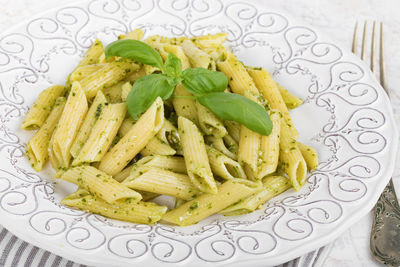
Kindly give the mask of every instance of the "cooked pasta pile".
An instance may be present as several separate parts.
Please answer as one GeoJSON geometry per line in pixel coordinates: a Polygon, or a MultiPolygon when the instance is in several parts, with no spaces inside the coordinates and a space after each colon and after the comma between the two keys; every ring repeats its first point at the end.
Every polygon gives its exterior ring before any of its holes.
{"type": "MultiPolygon", "coordinates": [[[[223,46],[226,39],[226,33],[190,38],[170,38],[152,35],[143,41],[155,49],[165,62],[170,52],[180,59],[182,69],[199,68],[222,72],[227,77],[229,85],[225,91],[241,95],[261,105],[268,113],[273,126],[269,135],[262,135],[234,121],[223,120],[194,98],[182,83],[178,83],[171,99],[163,101],[162,97],[157,97],[137,120],[128,115],[126,102],[133,85],[139,79],[147,75],[161,72],[159,68],[118,57],[108,58],[101,42],[96,40],[79,64],[68,77],[65,86],[57,85],[48,88],[41,93],[25,118],[21,128],[28,130],[38,130],[27,144],[26,154],[33,168],[40,172],[48,160],[56,171],[55,176],[79,186],[77,191],[62,200],[62,204],[115,219],[138,223],[152,224],[158,221],[182,226],[194,224],[216,212],[228,216],[248,213],[257,209],[267,201],[292,187],[297,191],[306,183],[307,171],[317,168],[318,160],[316,150],[298,141],[298,133],[288,112],[303,102],[274,81],[266,69],[244,66],[232,52],[223,46]],[[150,201],[161,195],[175,196],[176,202],[173,210],[150,201]]],[[[134,30],[118,39],[142,40],[144,33],[140,30],[134,30]]]]}

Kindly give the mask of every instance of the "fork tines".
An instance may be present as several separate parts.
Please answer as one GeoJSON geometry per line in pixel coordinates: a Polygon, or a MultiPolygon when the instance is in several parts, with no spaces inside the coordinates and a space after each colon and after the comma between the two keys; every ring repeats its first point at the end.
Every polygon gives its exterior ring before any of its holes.
{"type": "MultiPolygon", "coordinates": [[[[368,28],[369,24],[366,20],[363,25],[362,39],[361,48],[361,54],[360,56],[362,60],[369,64],[372,71],[377,75],[377,65],[375,64],[375,60],[379,60],[379,74],[380,82],[383,88],[387,90],[386,86],[385,75],[384,50],[383,25],[382,21],[379,24],[379,56],[376,52],[377,42],[377,33],[378,31],[377,26],[378,22],[373,20],[370,38],[367,36],[369,31],[368,28]],[[370,46],[370,54],[369,63],[367,58],[368,40],[369,38],[370,46]]],[[[357,55],[358,45],[358,32],[359,24],[357,21],[355,24],[353,36],[352,52],[357,55]]]]}

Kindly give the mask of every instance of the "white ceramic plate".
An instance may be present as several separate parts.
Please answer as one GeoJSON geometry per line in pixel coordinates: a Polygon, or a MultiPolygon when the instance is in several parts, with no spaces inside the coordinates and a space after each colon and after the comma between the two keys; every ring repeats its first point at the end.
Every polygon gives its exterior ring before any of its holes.
{"type": "Polygon", "coordinates": [[[268,9],[267,5],[258,5],[249,1],[183,0],[92,0],[49,12],[17,26],[0,38],[0,223],[19,237],[35,245],[80,263],[101,266],[131,266],[135,263],[142,263],[148,266],[177,264],[191,266],[210,264],[217,266],[227,265],[234,266],[253,264],[272,265],[282,263],[328,243],[371,209],[388,181],[393,169],[398,139],[388,98],[366,66],[354,56],[311,28],[295,21],[281,12],[268,9]],[[24,155],[25,145],[32,133],[21,131],[19,127],[27,110],[41,90],[53,84],[63,84],[67,76],[96,37],[107,43],[129,30],[142,27],[146,35],[159,34],[170,36],[198,35],[228,31],[230,44],[241,60],[250,65],[267,67],[273,74],[276,80],[304,99],[306,103],[292,112],[293,120],[300,133],[301,141],[316,147],[320,155],[321,163],[318,170],[309,175],[308,182],[300,192],[289,191],[268,203],[264,208],[248,215],[233,217],[213,216],[193,226],[184,228],[176,227],[138,225],[110,220],[103,217],[69,209],[58,204],[61,199],[74,189],[71,185],[52,179],[52,172],[48,169],[38,174],[33,171],[24,155]]]}

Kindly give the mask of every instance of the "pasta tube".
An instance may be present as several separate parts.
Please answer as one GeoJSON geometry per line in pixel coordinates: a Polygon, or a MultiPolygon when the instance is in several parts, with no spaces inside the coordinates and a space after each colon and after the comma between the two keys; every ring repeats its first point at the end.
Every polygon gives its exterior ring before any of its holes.
{"type": "Polygon", "coordinates": [[[164,121],[164,109],[162,100],[159,96],[150,107],[139,119],[134,125],[109,152],[107,152],[101,161],[99,167],[99,169],[111,175],[114,175],[118,173],[136,156],[155,135],[160,129],[164,121]]]}
{"type": "Polygon", "coordinates": [[[282,114],[289,128],[291,134],[296,140],[298,137],[298,133],[291,119],[289,112],[285,103],[280,93],[278,86],[272,78],[268,71],[264,69],[254,69],[248,68],[248,72],[253,79],[257,87],[264,97],[268,102],[271,108],[279,110],[282,114]]]}
{"type": "Polygon", "coordinates": [[[86,77],[97,71],[105,66],[105,64],[94,64],[90,65],[86,65],[78,67],[70,74],[69,78],[70,82],[79,81],[80,81],[86,77]]]}
{"type": "Polygon", "coordinates": [[[162,127],[158,133],[157,132],[157,137],[163,142],[167,144],[174,149],[175,149],[177,154],[182,155],[182,148],[180,142],[180,137],[177,128],[169,121],[164,119],[164,123],[162,127]]]}
{"type": "Polygon", "coordinates": [[[232,91],[233,92],[238,94],[243,95],[245,91],[249,91],[258,96],[258,91],[256,86],[247,71],[243,64],[239,61],[233,53],[229,51],[224,52],[225,58],[217,62],[218,69],[224,73],[228,78],[229,85],[232,91]]]}
{"type": "Polygon", "coordinates": [[[137,202],[141,200],[141,195],[133,190],[121,184],[105,173],[91,166],[77,166],[69,169],[65,172],[61,174],[61,179],[62,179],[75,184],[83,188],[91,193],[95,196],[102,199],[108,203],[113,204],[118,202],[122,200],[131,199],[132,202],[137,202]]]}
{"type": "Polygon", "coordinates": [[[291,186],[289,181],[286,177],[282,176],[271,176],[263,179],[263,188],[261,191],[254,194],[224,209],[220,213],[226,216],[234,216],[249,213],[261,207],[265,203],[269,200],[278,195],[289,189],[291,186]]]}
{"type": "Polygon", "coordinates": [[[119,129],[118,134],[121,137],[125,136],[133,126],[135,123],[135,122],[132,117],[129,116],[123,121],[119,129]]]}
{"type": "Polygon", "coordinates": [[[144,148],[140,153],[144,156],[155,155],[172,155],[176,154],[176,151],[166,143],[156,137],[153,137],[144,148]]]}
{"type": "Polygon", "coordinates": [[[281,95],[288,109],[293,109],[301,105],[303,101],[299,98],[291,93],[286,89],[281,86],[280,84],[276,83],[280,92],[281,95]]]}
{"type": "Polygon", "coordinates": [[[91,105],[83,122],[75,139],[70,151],[71,155],[75,158],[78,156],[81,149],[85,143],[91,132],[93,127],[95,124],[107,102],[107,101],[102,91],[98,91],[98,92],[92,104],[91,105]]]}
{"type": "Polygon", "coordinates": [[[238,201],[260,190],[260,185],[251,181],[240,179],[233,179],[225,182],[218,187],[218,194],[214,194],[206,193],[201,195],[194,199],[183,204],[177,208],[168,212],[163,216],[162,220],[176,225],[183,226],[194,224],[201,220],[218,212],[238,201]]]}
{"type": "Polygon", "coordinates": [[[62,114],[57,127],[52,138],[54,140],[51,142],[52,146],[48,149],[52,150],[52,154],[56,157],[60,167],[67,168],[69,167],[71,157],[70,150],[88,109],[88,105],[85,94],[79,82],[74,82],[70,92],[62,114]]]}
{"type": "Polygon", "coordinates": [[[185,54],[189,59],[191,65],[196,68],[203,68],[213,70],[217,69],[216,68],[215,61],[205,52],[196,47],[196,46],[193,42],[189,40],[186,40],[182,42],[181,46],[183,49],[185,54]]]}
{"type": "Polygon", "coordinates": [[[130,73],[135,71],[139,69],[139,65],[130,62],[124,61],[115,61],[108,63],[106,63],[104,67],[93,73],[80,81],[83,88],[84,88],[87,98],[90,99],[95,96],[98,90],[109,87],[115,84],[124,78],[130,73]]]}
{"type": "Polygon", "coordinates": [[[37,171],[41,171],[48,158],[48,148],[50,139],[61,115],[63,111],[66,101],[64,97],[59,97],[56,101],[56,103],[46,121],[29,141],[26,150],[26,154],[33,168],[37,171]]]}
{"type": "Polygon", "coordinates": [[[199,192],[197,188],[191,183],[190,178],[186,175],[177,173],[163,169],[159,168],[152,167],[139,176],[135,177],[130,176],[128,179],[124,180],[123,185],[136,190],[142,190],[147,192],[151,192],[159,194],[168,195],[187,200],[194,198],[199,192]]]}
{"type": "Polygon", "coordinates": [[[234,121],[225,121],[224,124],[227,130],[229,135],[233,138],[236,143],[238,143],[240,138],[240,124],[234,121]]]}
{"type": "MultiPolygon", "coordinates": [[[[140,151],[141,155],[145,156],[154,155],[172,155],[176,154],[176,152],[169,144],[169,142],[167,142],[157,137],[159,136],[153,136],[155,137],[151,138],[144,148],[140,151]]],[[[125,119],[121,126],[119,130],[119,134],[121,137],[125,135],[133,126],[135,124],[134,120],[130,117],[126,119],[125,119]]],[[[161,132],[164,127],[164,125],[168,121],[164,119],[164,123],[163,125],[157,134],[161,132]]]]}
{"type": "Polygon", "coordinates": [[[262,136],[261,141],[260,148],[261,154],[259,158],[259,170],[258,177],[262,178],[276,171],[279,159],[279,152],[280,134],[281,112],[271,112],[270,117],[273,124],[272,131],[269,136],[262,136]]]}
{"type": "Polygon", "coordinates": [[[148,156],[141,159],[132,166],[130,176],[133,177],[139,176],[141,171],[145,169],[158,168],[162,168],[166,170],[178,173],[186,174],[187,173],[184,159],[181,157],[155,155],[153,156],[148,156]]]}
{"type": "Polygon", "coordinates": [[[127,167],[117,174],[112,177],[116,180],[116,181],[121,182],[130,176],[130,175],[133,165],[131,165],[127,167]]]}
{"type": "Polygon", "coordinates": [[[120,39],[130,39],[139,40],[143,39],[144,34],[142,29],[136,29],[129,32],[124,35],[121,35],[117,38],[120,39]]]}
{"type": "Polygon", "coordinates": [[[211,146],[234,160],[238,159],[237,158],[238,144],[228,135],[227,135],[222,138],[217,138],[213,136],[206,136],[205,139],[207,143],[211,146]]]}
{"type": "Polygon", "coordinates": [[[123,84],[121,88],[121,100],[125,102],[126,102],[128,95],[132,89],[132,86],[130,82],[127,82],[123,83],[123,84]]]}
{"type": "Polygon", "coordinates": [[[185,162],[187,169],[188,174],[192,182],[200,191],[210,193],[217,194],[217,187],[210,167],[206,150],[203,137],[194,123],[187,119],[183,117],[178,117],[178,127],[181,138],[182,145],[185,162]]]}
{"type": "Polygon", "coordinates": [[[152,224],[160,220],[167,210],[167,207],[158,205],[151,202],[142,202],[142,201],[135,203],[128,201],[117,203],[112,205],[92,195],[85,190],[79,189],[79,190],[61,201],[61,204],[74,208],[86,211],[108,217],[114,219],[136,223],[152,224]]]}
{"type": "Polygon", "coordinates": [[[288,124],[284,120],[281,122],[280,145],[280,155],[279,153],[280,164],[283,169],[288,175],[293,188],[297,191],[303,186],[306,180],[307,176],[307,168],[306,163],[298,147],[295,139],[291,135],[288,124]]]}
{"type": "Polygon", "coordinates": [[[218,138],[219,137],[223,137],[227,135],[227,131],[224,126],[221,120],[213,113],[207,108],[202,105],[196,101],[196,105],[198,118],[198,124],[205,134],[214,136],[218,138]]]}
{"type": "Polygon", "coordinates": [[[309,170],[315,170],[318,166],[318,156],[317,151],[313,148],[302,143],[298,142],[297,141],[297,145],[301,152],[301,153],[303,156],[309,170]]]}
{"type": "Polygon", "coordinates": [[[99,162],[108,150],[114,138],[117,134],[119,128],[125,116],[126,112],[126,107],[125,103],[120,103],[118,104],[109,104],[105,106],[100,116],[96,122],[85,144],[80,151],[78,157],[74,159],[72,165],[75,166],[86,163],[99,162]]]}
{"type": "Polygon", "coordinates": [[[56,85],[48,88],[40,93],[38,97],[32,107],[26,115],[25,119],[21,126],[22,129],[28,130],[32,130],[40,128],[44,124],[53,107],[56,102],[57,98],[63,95],[65,91],[65,87],[60,85],[56,85]]]}
{"type": "Polygon", "coordinates": [[[118,103],[122,102],[122,87],[125,82],[121,81],[109,87],[102,89],[103,93],[106,97],[109,102],[112,103],[118,103]]]}
{"type": "Polygon", "coordinates": [[[229,179],[240,178],[245,179],[247,178],[243,169],[241,165],[237,162],[215,149],[207,145],[206,148],[211,168],[214,174],[225,179],[229,179]]]}
{"type": "Polygon", "coordinates": [[[104,53],[104,48],[101,42],[97,38],[92,45],[86,52],[84,58],[79,62],[78,67],[94,64],[98,61],[99,57],[104,53]]]}

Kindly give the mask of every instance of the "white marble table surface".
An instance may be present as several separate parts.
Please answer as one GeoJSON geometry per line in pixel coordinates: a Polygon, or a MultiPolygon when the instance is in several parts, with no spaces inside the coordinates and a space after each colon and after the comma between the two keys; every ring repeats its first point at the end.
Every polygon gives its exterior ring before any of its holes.
{"type": "MultiPolygon", "coordinates": [[[[353,27],[356,19],[362,22],[366,20],[376,20],[384,22],[385,27],[387,64],[387,84],[391,91],[391,95],[396,121],[400,122],[400,17],[398,13],[400,9],[400,1],[396,0],[281,0],[259,0],[262,4],[288,12],[298,19],[302,20],[328,34],[337,42],[350,49],[352,38],[353,27]]],[[[323,267],[349,266],[353,267],[364,266],[382,266],[371,258],[369,250],[369,234],[372,221],[372,213],[366,216],[334,241],[323,267]]],[[[28,19],[32,15],[49,9],[71,3],[71,0],[0,0],[0,33],[18,22],[28,19]]],[[[400,168],[394,172],[395,189],[400,192],[400,168]]]]}

